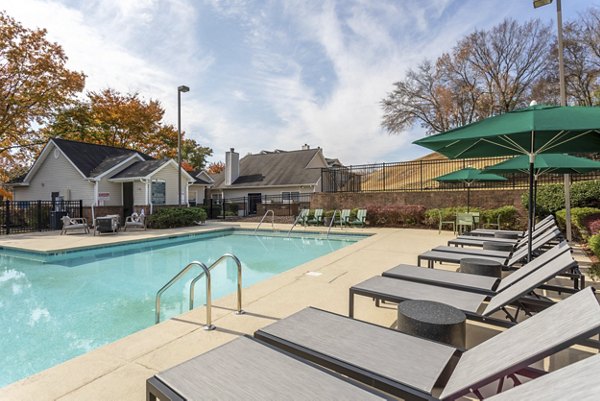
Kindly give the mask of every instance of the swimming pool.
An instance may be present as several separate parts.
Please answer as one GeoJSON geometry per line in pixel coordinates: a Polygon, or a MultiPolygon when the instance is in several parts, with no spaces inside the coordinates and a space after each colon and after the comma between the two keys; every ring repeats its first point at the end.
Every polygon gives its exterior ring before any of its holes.
{"type": "MultiPolygon", "coordinates": [[[[328,240],[314,235],[278,236],[256,235],[242,230],[224,230],[216,232],[162,239],[77,251],[43,254],[0,249],[0,383],[1,387],[154,324],[155,313],[154,304],[156,291],[192,260],[199,260],[209,265],[225,253],[234,253],[242,261],[243,285],[247,287],[306,262],[354,243],[365,236],[330,236],[328,240]]],[[[189,283],[199,272],[194,269],[163,294],[161,301],[161,321],[186,311],[188,306],[189,283]]],[[[229,261],[211,271],[213,300],[235,291],[237,272],[235,264],[229,261]]],[[[197,283],[194,305],[202,305],[205,301],[204,283],[197,283]]]]}

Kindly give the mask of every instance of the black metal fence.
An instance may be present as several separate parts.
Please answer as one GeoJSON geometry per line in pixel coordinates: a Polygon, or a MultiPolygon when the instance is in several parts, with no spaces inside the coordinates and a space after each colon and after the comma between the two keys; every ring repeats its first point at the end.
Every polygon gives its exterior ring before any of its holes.
{"type": "Polygon", "coordinates": [[[62,217],[67,215],[71,217],[82,217],[83,211],[82,200],[70,201],[66,201],[57,199],[53,201],[6,201],[0,202],[0,235],[45,231],[58,230],[62,228],[62,217]]]}
{"type": "Polygon", "coordinates": [[[296,216],[301,208],[309,208],[312,193],[296,193],[292,192],[287,195],[261,195],[221,199],[205,199],[204,206],[207,212],[209,218],[245,217],[255,215],[263,215],[268,210],[273,210],[274,214],[278,216],[296,216]]]}
{"type": "MultiPolygon", "coordinates": [[[[487,158],[481,158],[446,160],[430,160],[424,159],[415,161],[358,165],[334,168],[324,168],[321,173],[322,191],[328,192],[420,191],[456,189],[466,187],[466,184],[458,183],[439,183],[433,178],[467,167],[482,169],[491,166],[509,158],[507,157],[491,157],[487,158]]],[[[528,175],[524,173],[516,173],[505,176],[508,181],[492,182],[473,182],[471,188],[509,189],[528,188],[528,175]]],[[[542,174],[538,180],[539,184],[562,183],[564,179],[562,174],[542,174]]],[[[600,172],[572,176],[572,181],[578,181],[600,179],[600,172]]]]}

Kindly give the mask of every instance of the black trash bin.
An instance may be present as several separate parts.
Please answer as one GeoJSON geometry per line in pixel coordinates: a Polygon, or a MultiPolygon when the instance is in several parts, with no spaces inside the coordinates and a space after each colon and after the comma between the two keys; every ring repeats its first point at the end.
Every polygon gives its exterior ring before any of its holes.
{"type": "Polygon", "coordinates": [[[63,225],[62,220],[63,217],[68,215],[68,211],[51,211],[50,214],[50,225],[52,230],[61,230],[63,225]]]}

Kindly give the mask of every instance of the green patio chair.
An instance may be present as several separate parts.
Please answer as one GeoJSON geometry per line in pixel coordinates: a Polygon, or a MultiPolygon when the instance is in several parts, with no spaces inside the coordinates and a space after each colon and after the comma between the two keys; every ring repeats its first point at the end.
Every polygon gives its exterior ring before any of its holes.
{"type": "Polygon", "coordinates": [[[301,226],[306,226],[306,224],[308,217],[309,213],[309,209],[301,209],[297,218],[296,223],[299,223],[303,225],[301,226]]]}
{"type": "Polygon", "coordinates": [[[472,214],[470,213],[457,213],[456,222],[456,230],[457,230],[459,234],[464,232],[466,231],[470,231],[473,229],[474,225],[474,218],[472,214]]]}
{"type": "Polygon", "coordinates": [[[357,215],[356,219],[350,222],[351,225],[365,227],[366,223],[367,211],[367,209],[359,209],[357,213],[357,215]]]}
{"type": "Polygon", "coordinates": [[[337,212],[334,217],[335,218],[334,225],[338,224],[343,227],[343,225],[348,225],[349,223],[351,211],[350,209],[342,209],[342,211],[338,214],[337,212]]]}
{"type": "Polygon", "coordinates": [[[438,216],[439,226],[438,233],[441,234],[441,231],[444,225],[451,225],[453,230],[453,233],[456,233],[456,220],[453,220],[443,221],[443,218],[441,210],[438,209],[438,216]]]}
{"type": "Polygon", "coordinates": [[[306,220],[306,224],[309,225],[319,225],[323,223],[323,209],[318,208],[320,209],[315,209],[313,217],[306,220]]]}

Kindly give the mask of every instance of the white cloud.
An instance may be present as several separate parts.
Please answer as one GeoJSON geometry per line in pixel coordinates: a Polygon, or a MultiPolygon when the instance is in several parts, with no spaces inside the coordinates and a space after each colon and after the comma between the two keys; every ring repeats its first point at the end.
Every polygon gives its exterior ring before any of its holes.
{"type": "MultiPolygon", "coordinates": [[[[138,92],[145,98],[158,99],[166,109],[165,120],[170,123],[176,123],[177,85],[189,85],[192,91],[182,95],[182,128],[193,138],[215,150],[214,160],[222,160],[226,150],[233,146],[243,154],[264,149],[298,149],[304,143],[325,148],[325,154],[351,164],[381,161],[396,161],[418,156],[426,152],[409,144],[423,132],[418,126],[400,136],[390,136],[380,128],[381,114],[380,101],[409,67],[414,67],[425,57],[434,58],[451,48],[459,39],[476,28],[488,28],[510,15],[522,19],[537,16],[552,18],[552,10],[533,13],[530,3],[514,0],[503,2],[502,7],[478,1],[420,0],[392,1],[350,0],[315,2],[298,1],[194,0],[91,0],[84,2],[64,0],[18,0],[4,3],[7,12],[28,27],[46,27],[50,39],[61,44],[69,58],[69,67],[87,73],[87,90],[99,90],[111,87],[123,92],[138,92]]],[[[584,9],[585,1],[578,0],[569,7],[584,9]]]]}

